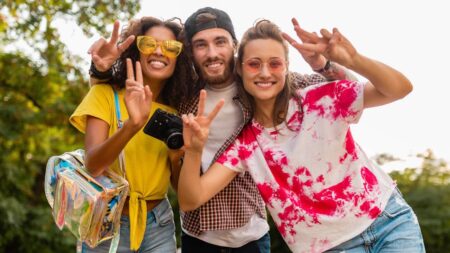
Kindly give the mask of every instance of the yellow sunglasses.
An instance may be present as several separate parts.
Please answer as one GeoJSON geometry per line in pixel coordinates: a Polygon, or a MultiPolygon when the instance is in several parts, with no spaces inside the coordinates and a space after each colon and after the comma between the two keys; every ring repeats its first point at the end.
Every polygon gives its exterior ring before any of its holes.
{"type": "Polygon", "coordinates": [[[171,40],[157,41],[153,37],[149,36],[138,36],[137,39],[137,46],[139,50],[142,54],[148,55],[153,53],[159,45],[164,56],[165,56],[169,58],[175,58],[181,53],[183,45],[181,42],[175,40],[171,40]]]}

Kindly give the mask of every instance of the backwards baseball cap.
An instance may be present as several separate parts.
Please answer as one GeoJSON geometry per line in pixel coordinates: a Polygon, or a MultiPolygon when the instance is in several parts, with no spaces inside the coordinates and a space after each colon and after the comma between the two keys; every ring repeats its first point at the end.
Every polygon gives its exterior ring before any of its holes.
{"type": "Polygon", "coordinates": [[[228,14],[221,10],[214,8],[209,7],[205,7],[196,11],[196,12],[189,16],[184,25],[185,33],[187,38],[189,42],[195,34],[203,30],[214,28],[221,28],[227,30],[231,34],[232,38],[236,40],[234,29],[232,22],[228,14]],[[211,18],[206,19],[202,18],[203,14],[210,14],[211,18]]]}

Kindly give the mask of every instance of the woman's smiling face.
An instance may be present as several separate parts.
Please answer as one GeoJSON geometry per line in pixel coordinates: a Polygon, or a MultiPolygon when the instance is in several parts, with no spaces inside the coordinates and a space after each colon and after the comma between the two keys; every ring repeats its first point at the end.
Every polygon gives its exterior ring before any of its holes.
{"type": "Polygon", "coordinates": [[[286,81],[287,65],[286,54],[285,49],[281,43],[272,39],[256,39],[248,42],[245,46],[242,59],[241,74],[244,87],[246,91],[254,97],[256,103],[261,102],[267,103],[271,101],[274,103],[277,96],[283,89],[286,81]]]}
{"type": "MultiPolygon", "coordinates": [[[[153,53],[147,55],[140,53],[140,61],[144,78],[145,83],[152,82],[163,82],[170,78],[175,70],[176,62],[176,58],[171,58],[164,56],[159,45],[153,53]]],[[[147,36],[151,36],[157,41],[171,40],[175,40],[176,38],[173,32],[169,29],[165,27],[161,26],[153,26],[144,34],[147,36]]]]}

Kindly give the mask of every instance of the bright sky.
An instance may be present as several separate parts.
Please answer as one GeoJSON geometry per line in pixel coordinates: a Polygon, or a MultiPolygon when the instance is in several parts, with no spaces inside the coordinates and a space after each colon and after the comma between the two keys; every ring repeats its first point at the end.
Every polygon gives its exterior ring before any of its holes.
{"type": "MultiPolygon", "coordinates": [[[[385,106],[366,110],[359,123],[352,128],[354,137],[370,157],[385,152],[395,156],[404,157],[424,152],[428,148],[432,149],[438,157],[450,161],[450,114],[445,111],[450,109],[450,84],[446,76],[450,71],[450,36],[448,8],[444,1],[436,0],[423,1],[409,0],[390,1],[386,0],[371,1],[349,0],[337,1],[329,0],[325,1],[279,0],[274,1],[252,0],[241,1],[219,0],[174,0],[170,1],[142,1],[142,11],[136,16],[148,15],[166,19],[176,16],[185,21],[188,16],[199,8],[207,6],[215,7],[226,11],[233,21],[238,39],[258,18],[270,19],[291,35],[295,35],[290,22],[291,17],[296,17],[304,29],[311,31],[318,31],[322,28],[330,28],[337,27],[349,39],[360,53],[383,62],[401,71],[411,80],[414,86],[414,91],[404,99],[385,106]]],[[[88,60],[87,50],[92,42],[99,37],[85,38],[74,24],[61,22],[62,32],[61,39],[68,44],[69,49],[88,60]]],[[[311,73],[310,68],[302,60],[299,54],[291,48],[290,55],[290,69],[302,73],[311,73]]]]}

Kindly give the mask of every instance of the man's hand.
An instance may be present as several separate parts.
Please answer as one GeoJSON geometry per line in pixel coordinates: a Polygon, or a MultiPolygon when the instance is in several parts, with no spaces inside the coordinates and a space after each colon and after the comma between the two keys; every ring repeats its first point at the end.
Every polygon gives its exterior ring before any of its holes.
{"type": "Polygon", "coordinates": [[[201,152],[208,137],[210,125],[224,104],[224,100],[222,99],[217,103],[215,107],[208,115],[204,115],[204,111],[206,96],[207,95],[205,90],[202,90],[200,93],[197,116],[195,116],[192,114],[186,115],[182,115],[183,125],[183,131],[184,147],[186,151],[201,152]]]}

